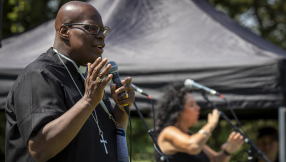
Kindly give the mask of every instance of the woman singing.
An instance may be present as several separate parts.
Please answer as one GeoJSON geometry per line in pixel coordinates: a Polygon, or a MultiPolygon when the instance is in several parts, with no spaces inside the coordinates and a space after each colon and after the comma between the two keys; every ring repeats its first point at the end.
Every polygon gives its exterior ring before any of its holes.
{"type": "MultiPolygon", "coordinates": [[[[191,93],[190,89],[179,83],[177,83],[168,87],[168,89],[163,96],[159,103],[156,115],[157,122],[156,123],[156,133],[158,136],[158,144],[163,153],[167,156],[169,162],[227,162],[230,160],[231,156],[243,143],[243,136],[233,131],[229,136],[227,140],[222,146],[222,151],[216,152],[206,145],[206,143],[216,126],[219,120],[219,112],[215,109],[209,114],[207,124],[200,129],[196,134],[189,131],[190,127],[197,123],[199,116],[200,109],[191,93]]],[[[165,161],[156,150],[154,154],[157,162],[165,161]]]]}

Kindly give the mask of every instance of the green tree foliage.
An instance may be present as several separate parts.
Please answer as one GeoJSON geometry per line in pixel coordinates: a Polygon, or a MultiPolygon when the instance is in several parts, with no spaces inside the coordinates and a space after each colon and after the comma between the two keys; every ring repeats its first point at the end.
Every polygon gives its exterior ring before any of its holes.
{"type": "Polygon", "coordinates": [[[249,28],[254,32],[264,38],[285,49],[286,49],[286,39],[285,41],[286,35],[286,0],[207,0],[212,4],[219,10],[224,12],[237,21],[241,24],[249,28]]]}
{"type": "MultiPolygon", "coordinates": [[[[285,42],[286,34],[286,0],[217,0],[207,0],[212,4],[219,10],[224,12],[237,21],[241,24],[249,28],[256,33],[264,38],[285,49],[286,49],[286,40],[285,42]]],[[[30,29],[46,21],[55,17],[59,7],[70,0],[3,0],[3,25],[2,29],[3,35],[3,39],[14,34],[21,33],[26,30],[30,29]]]]}
{"type": "MultiPolygon", "coordinates": [[[[46,21],[56,17],[57,12],[60,6],[69,1],[70,0],[4,0],[3,3],[3,24],[2,26],[3,38],[6,38],[12,35],[24,32],[25,31],[35,27],[40,24],[46,21]]],[[[81,1],[85,1],[87,0],[83,0],[81,1]]]]}

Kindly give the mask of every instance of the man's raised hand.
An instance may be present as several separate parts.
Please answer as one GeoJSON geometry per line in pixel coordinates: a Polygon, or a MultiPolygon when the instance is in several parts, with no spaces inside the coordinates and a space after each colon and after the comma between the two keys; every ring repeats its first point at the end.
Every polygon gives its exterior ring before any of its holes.
{"type": "Polygon", "coordinates": [[[84,98],[89,104],[94,105],[94,107],[98,105],[102,99],[103,98],[104,90],[109,81],[112,79],[112,74],[108,75],[107,78],[103,79],[106,74],[107,74],[111,67],[111,65],[107,65],[102,71],[102,69],[107,62],[108,61],[106,58],[101,61],[101,58],[99,58],[92,64],[88,63],[88,73],[85,82],[85,91],[84,98]]]}

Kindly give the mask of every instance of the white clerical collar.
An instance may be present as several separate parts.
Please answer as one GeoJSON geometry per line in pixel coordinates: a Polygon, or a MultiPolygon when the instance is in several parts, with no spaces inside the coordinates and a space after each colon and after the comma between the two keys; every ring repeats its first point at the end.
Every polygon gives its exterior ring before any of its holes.
{"type": "Polygon", "coordinates": [[[85,74],[87,67],[88,66],[80,66],[78,67],[76,63],[72,60],[66,56],[60,53],[55,49],[53,49],[57,54],[71,62],[72,62],[76,69],[77,69],[78,73],[83,74],[85,74]]]}

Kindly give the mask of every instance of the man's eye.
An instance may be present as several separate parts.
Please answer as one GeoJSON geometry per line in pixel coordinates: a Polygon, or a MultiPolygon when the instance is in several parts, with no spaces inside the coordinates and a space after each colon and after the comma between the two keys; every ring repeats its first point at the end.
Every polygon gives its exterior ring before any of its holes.
{"type": "Polygon", "coordinates": [[[90,28],[90,32],[95,33],[97,33],[98,29],[98,26],[94,25],[91,25],[90,28]]]}
{"type": "Polygon", "coordinates": [[[84,28],[87,30],[89,30],[89,25],[85,25],[84,28]]]}

